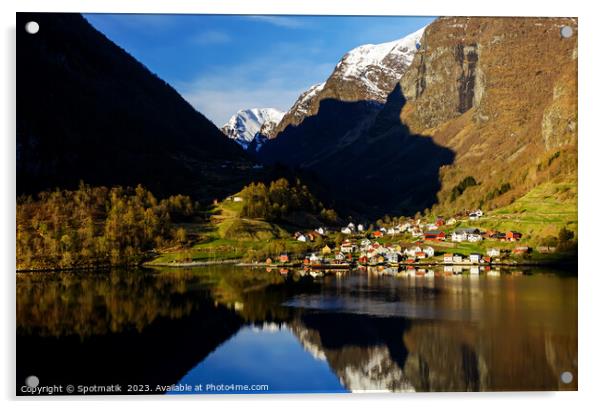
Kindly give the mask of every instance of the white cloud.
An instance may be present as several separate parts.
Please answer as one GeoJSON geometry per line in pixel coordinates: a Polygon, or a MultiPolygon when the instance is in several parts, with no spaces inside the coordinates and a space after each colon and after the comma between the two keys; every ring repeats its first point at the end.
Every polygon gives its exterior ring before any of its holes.
{"type": "Polygon", "coordinates": [[[258,107],[263,108],[267,107],[274,108],[285,111],[289,108],[303,90],[301,89],[278,89],[274,88],[270,89],[266,88],[252,89],[231,89],[223,90],[196,88],[192,92],[184,94],[184,98],[200,112],[208,118],[213,121],[216,126],[220,127],[224,125],[231,116],[241,109],[258,107]]]}
{"type": "Polygon", "coordinates": [[[176,88],[187,101],[218,126],[222,126],[231,116],[241,109],[270,107],[285,111],[289,109],[301,93],[314,84],[325,80],[334,68],[334,63],[319,63],[305,59],[292,57],[286,58],[271,56],[232,66],[224,66],[216,67],[211,72],[205,73],[192,82],[175,84],[176,88]]]}
{"type": "Polygon", "coordinates": [[[221,44],[228,43],[232,40],[228,33],[220,31],[211,30],[209,31],[202,32],[192,37],[192,41],[197,44],[202,45],[221,44]]]}
{"type": "Polygon", "coordinates": [[[307,21],[303,21],[300,19],[287,16],[265,15],[258,15],[254,16],[246,16],[248,18],[263,22],[279,27],[297,29],[295,28],[307,27],[307,21]]]}

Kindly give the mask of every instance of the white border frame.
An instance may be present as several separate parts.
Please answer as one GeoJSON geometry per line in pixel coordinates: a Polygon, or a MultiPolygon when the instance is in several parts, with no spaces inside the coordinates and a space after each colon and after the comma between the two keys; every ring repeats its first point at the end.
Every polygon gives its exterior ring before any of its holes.
{"type": "Polygon", "coordinates": [[[363,408],[374,399],[379,406],[396,407],[403,405],[414,407],[433,407],[438,406],[467,408],[476,407],[506,408],[510,405],[543,403],[548,408],[565,408],[570,405],[589,406],[601,399],[597,395],[602,363],[600,359],[601,335],[600,325],[602,274],[595,263],[602,229],[598,208],[600,183],[599,156],[602,151],[601,134],[598,120],[601,102],[600,65],[601,15],[596,13],[594,2],[581,0],[533,2],[514,0],[495,2],[467,0],[452,2],[448,0],[305,0],[301,2],[266,0],[173,0],[169,1],[153,0],[21,0],[9,2],[5,0],[0,5],[2,9],[3,36],[0,68],[3,94],[0,100],[0,122],[3,132],[0,149],[3,193],[0,233],[3,266],[2,280],[3,332],[0,338],[4,367],[0,371],[0,385],[4,399],[11,400],[10,404],[41,405],[45,407],[68,407],[95,406],[108,403],[126,406],[136,402],[151,407],[167,404],[188,405],[227,404],[254,408],[277,407],[306,407],[320,401],[329,405],[341,403],[351,407],[363,408]],[[15,11],[63,12],[154,13],[270,14],[396,15],[519,16],[563,16],[579,18],[579,216],[580,255],[579,260],[579,392],[519,393],[446,393],[378,395],[299,395],[160,397],[90,397],[84,401],[79,398],[14,398],[15,298],[14,260],[15,232],[15,11]]]}

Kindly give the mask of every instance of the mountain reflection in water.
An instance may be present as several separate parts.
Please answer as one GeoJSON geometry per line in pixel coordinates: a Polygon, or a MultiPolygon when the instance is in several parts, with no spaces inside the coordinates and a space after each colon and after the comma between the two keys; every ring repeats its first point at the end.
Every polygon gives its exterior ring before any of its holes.
{"type": "Polygon", "coordinates": [[[436,391],[577,390],[577,277],[534,270],[529,275],[405,277],[353,272],[317,278],[230,266],[216,266],[190,269],[118,271],[107,274],[19,274],[17,280],[17,394],[25,377],[36,374],[42,384],[141,384],[153,387],[145,393],[165,393],[153,388],[180,383],[249,383],[268,384],[269,392],[436,391]],[[560,381],[560,373],[571,370],[575,378],[567,386],[560,381]]]}

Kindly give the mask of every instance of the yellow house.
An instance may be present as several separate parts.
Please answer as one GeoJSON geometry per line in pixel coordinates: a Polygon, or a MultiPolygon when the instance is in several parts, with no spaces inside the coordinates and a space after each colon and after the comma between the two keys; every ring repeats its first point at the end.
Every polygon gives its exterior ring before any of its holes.
{"type": "Polygon", "coordinates": [[[330,254],[331,254],[332,250],[328,245],[325,245],[322,249],[321,251],[323,255],[330,254]]]}

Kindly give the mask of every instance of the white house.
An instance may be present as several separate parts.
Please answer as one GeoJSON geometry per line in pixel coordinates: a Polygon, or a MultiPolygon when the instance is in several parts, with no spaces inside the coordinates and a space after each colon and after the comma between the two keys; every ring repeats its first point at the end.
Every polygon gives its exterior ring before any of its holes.
{"type": "Polygon", "coordinates": [[[462,242],[467,240],[467,234],[465,231],[461,231],[458,230],[454,231],[453,231],[451,235],[451,241],[454,242],[462,242]]]}
{"type": "Polygon", "coordinates": [[[297,236],[297,241],[303,242],[307,242],[307,237],[305,235],[301,234],[297,236]]]}
{"type": "Polygon", "coordinates": [[[433,257],[435,252],[433,248],[429,246],[428,246],[424,248],[423,251],[427,256],[428,257],[433,257]]]}
{"type": "Polygon", "coordinates": [[[438,227],[435,223],[431,223],[427,225],[426,229],[430,231],[435,230],[439,229],[438,228],[438,227]]]}
{"type": "Polygon", "coordinates": [[[358,224],[357,226],[357,230],[360,232],[364,231],[364,227],[363,224],[358,224]]]}
{"type": "Polygon", "coordinates": [[[242,202],[243,200],[243,198],[239,196],[235,196],[233,199],[234,202],[242,202]]]}
{"type": "Polygon", "coordinates": [[[480,234],[476,233],[469,233],[467,236],[467,240],[470,242],[477,242],[482,240],[482,236],[480,234]]]}
{"type": "Polygon", "coordinates": [[[477,217],[482,217],[484,213],[483,212],[481,209],[478,209],[473,212],[477,217]]]}
{"type": "Polygon", "coordinates": [[[460,228],[462,229],[457,229],[452,232],[451,239],[454,242],[460,242],[469,240],[469,235],[473,235],[470,241],[478,241],[482,238],[478,229],[474,228],[460,228]]]}
{"type": "Polygon", "coordinates": [[[395,229],[394,228],[390,228],[387,230],[387,234],[390,235],[394,236],[397,233],[395,229]]]}
{"type": "Polygon", "coordinates": [[[420,237],[424,236],[423,235],[422,231],[418,228],[416,228],[412,230],[412,236],[416,238],[420,237]]]}
{"type": "Polygon", "coordinates": [[[446,264],[451,264],[453,263],[453,259],[454,255],[453,254],[447,253],[448,254],[444,254],[443,262],[446,264]]]}
{"type": "Polygon", "coordinates": [[[335,255],[335,260],[340,261],[344,261],[345,259],[345,255],[341,252],[340,252],[335,255]]]}
{"type": "Polygon", "coordinates": [[[487,255],[490,257],[499,257],[501,253],[499,248],[491,248],[487,250],[487,255]]]}
{"type": "Polygon", "coordinates": [[[458,264],[463,262],[463,257],[460,255],[453,255],[452,259],[453,263],[458,264]]]}
{"type": "Polygon", "coordinates": [[[472,220],[478,220],[479,218],[479,216],[475,213],[470,213],[469,215],[469,219],[472,220]]]}
{"type": "Polygon", "coordinates": [[[320,227],[316,229],[315,228],[315,232],[323,236],[324,234],[325,236],[326,230],[322,227],[320,227]]]}
{"type": "Polygon", "coordinates": [[[471,263],[479,263],[481,258],[481,255],[477,253],[472,253],[469,255],[469,259],[471,263]]]}
{"type": "Polygon", "coordinates": [[[347,226],[349,229],[354,230],[355,230],[355,224],[352,222],[350,222],[347,226]]]}
{"type": "Polygon", "coordinates": [[[416,255],[416,253],[422,252],[422,249],[418,246],[414,246],[416,247],[407,248],[404,250],[404,254],[407,256],[415,257],[416,255]]]}
{"type": "Polygon", "coordinates": [[[357,250],[357,246],[349,241],[346,240],[346,241],[342,243],[340,249],[342,253],[352,253],[356,251],[357,250]]]}
{"type": "Polygon", "coordinates": [[[344,234],[352,234],[353,232],[349,227],[345,227],[341,229],[341,232],[344,234]]]}

